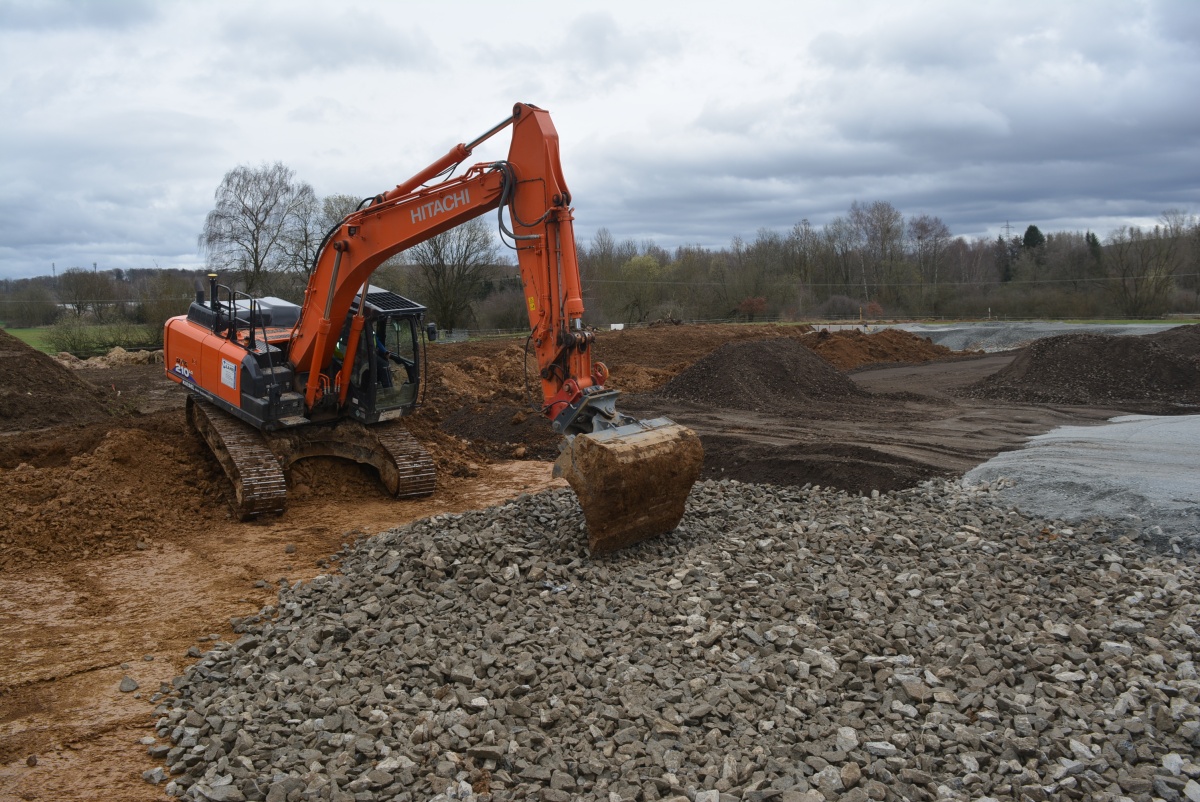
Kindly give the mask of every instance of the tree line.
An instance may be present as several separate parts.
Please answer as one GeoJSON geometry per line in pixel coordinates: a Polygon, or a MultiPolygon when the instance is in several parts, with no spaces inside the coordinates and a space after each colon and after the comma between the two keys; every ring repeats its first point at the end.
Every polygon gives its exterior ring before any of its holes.
{"type": "MultiPolygon", "coordinates": [[[[906,217],[888,201],[855,202],[846,213],[819,227],[804,219],[786,231],[762,228],[750,243],[735,237],[726,247],[681,246],[669,251],[652,241],[619,240],[605,228],[577,248],[589,324],[634,324],[657,320],[791,320],[872,317],[1147,317],[1200,311],[1200,223],[1194,215],[1169,209],[1151,227],[1122,226],[1102,238],[1092,231],[1047,233],[1032,224],[1021,234],[990,239],[955,236],[941,218],[924,213],[906,217]]],[[[166,317],[185,312],[208,271],[217,271],[221,281],[254,295],[274,295],[299,303],[326,233],[366,201],[343,193],[322,197],[279,162],[255,167],[240,165],[224,175],[196,241],[207,269],[69,270],[55,276],[2,282],[0,316],[9,326],[141,325],[147,338],[159,337],[166,317]]],[[[442,328],[523,329],[528,324],[513,252],[502,249],[488,217],[482,217],[412,248],[380,267],[371,283],[406,295],[430,307],[430,318],[442,328]]]]}
{"type": "Polygon", "coordinates": [[[1044,234],[1033,224],[1023,234],[995,239],[956,237],[939,217],[923,214],[907,218],[889,202],[853,203],[847,213],[819,227],[804,219],[785,232],[762,228],[751,243],[736,238],[725,248],[678,247],[671,253],[652,242],[618,241],[604,228],[579,251],[588,308],[602,319],[632,323],[658,319],[814,319],[856,317],[1147,317],[1200,311],[1200,224],[1194,215],[1168,210],[1152,227],[1121,226],[1103,240],[1092,231],[1044,234]]]}
{"type": "MultiPolygon", "coordinates": [[[[650,241],[618,240],[605,228],[578,249],[588,323],[623,322],[631,324],[658,319],[724,320],[874,317],[1034,317],[1142,317],[1200,310],[1200,227],[1195,216],[1176,210],[1166,211],[1152,227],[1123,226],[1102,239],[1092,231],[1044,234],[1033,224],[1021,235],[991,239],[955,236],[941,218],[926,213],[906,217],[888,201],[854,202],[846,213],[819,227],[804,219],[785,232],[762,228],[751,243],[736,238],[724,248],[685,246],[669,251],[650,241]]],[[[234,271],[249,289],[274,287],[285,297],[302,287],[325,231],[362,203],[344,194],[318,200],[310,188],[279,163],[255,169],[240,167],[226,175],[200,241],[212,266],[234,271]]],[[[511,254],[502,251],[484,222],[477,220],[409,250],[383,268],[372,281],[422,300],[442,327],[523,328],[527,322],[511,254]]]]}

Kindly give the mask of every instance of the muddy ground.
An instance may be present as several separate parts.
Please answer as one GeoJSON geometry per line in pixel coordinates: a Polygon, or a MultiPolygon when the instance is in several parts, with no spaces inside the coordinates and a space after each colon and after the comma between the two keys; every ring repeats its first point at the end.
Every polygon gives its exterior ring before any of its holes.
{"type": "MultiPolygon", "coordinates": [[[[504,341],[433,346],[426,405],[410,422],[439,465],[439,491],[429,500],[402,503],[382,498],[377,479],[355,465],[320,459],[298,464],[290,479],[290,509],[284,516],[246,525],[230,519],[220,470],[183,423],[183,392],[163,378],[161,364],[97,364],[69,370],[0,336],[0,565],[0,799],[160,799],[160,792],[140,778],[154,764],[138,740],[152,735],[153,695],[194,660],[188,650],[230,633],[229,618],[249,615],[272,601],[277,586],[331,570],[327,559],[347,541],[435,513],[476,508],[549,486],[555,439],[529,402],[521,342],[504,341]],[[118,691],[124,676],[139,683],[136,692],[118,691]]],[[[612,366],[611,385],[627,391],[625,412],[671,416],[699,432],[706,450],[706,475],[785,484],[815,483],[860,492],[904,487],[936,475],[960,474],[997,453],[1062,424],[1100,421],[1137,405],[1030,404],[963,393],[1011,363],[1016,355],[956,355],[906,332],[827,334],[789,326],[672,326],[600,334],[597,356],[612,366]],[[772,360],[784,358],[801,379],[831,373],[782,405],[739,402],[779,392],[772,360]],[[746,359],[761,339],[774,342],[750,374],[721,373],[746,359]],[[700,364],[702,359],[733,345],[749,347],[700,364]],[[667,392],[673,381],[691,395],[667,392]]]]}

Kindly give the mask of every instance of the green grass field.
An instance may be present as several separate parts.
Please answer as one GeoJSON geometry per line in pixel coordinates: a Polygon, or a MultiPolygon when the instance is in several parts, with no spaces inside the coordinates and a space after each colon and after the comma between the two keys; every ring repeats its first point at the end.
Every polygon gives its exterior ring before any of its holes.
{"type": "Polygon", "coordinates": [[[54,353],[54,352],[48,340],[49,328],[45,327],[38,327],[36,328],[6,328],[5,331],[12,336],[39,350],[49,353],[54,353]]]}

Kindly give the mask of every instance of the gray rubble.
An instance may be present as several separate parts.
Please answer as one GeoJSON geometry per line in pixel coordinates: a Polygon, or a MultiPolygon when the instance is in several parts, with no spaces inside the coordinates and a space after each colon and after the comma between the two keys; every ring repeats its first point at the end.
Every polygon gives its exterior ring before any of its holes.
{"type": "Polygon", "coordinates": [[[991,486],[940,482],[892,494],[855,497],[834,491],[708,482],[696,485],[678,531],[606,559],[586,557],[580,510],[567,490],[537,494],[490,510],[436,517],[359,542],[342,554],[340,572],[280,590],[279,605],[236,623],[237,641],[215,643],[161,704],[157,733],[170,745],[159,776],[168,795],[211,800],[334,800],[565,799],[818,802],[823,799],[1195,799],[1200,790],[1200,683],[1196,671],[1199,603],[1195,562],[1147,551],[1116,526],[1097,519],[1069,526],[1034,519],[996,503],[991,486]]]}

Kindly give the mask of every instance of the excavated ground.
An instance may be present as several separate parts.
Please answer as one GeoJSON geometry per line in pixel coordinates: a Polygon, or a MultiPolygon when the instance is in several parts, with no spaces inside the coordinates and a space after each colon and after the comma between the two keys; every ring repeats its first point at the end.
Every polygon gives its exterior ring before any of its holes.
{"type": "MultiPolygon", "coordinates": [[[[517,340],[433,346],[424,409],[409,422],[437,461],[441,485],[433,498],[417,503],[385,500],[373,475],[335,460],[309,460],[293,470],[290,510],[280,518],[242,525],[229,518],[220,470],[183,423],[183,393],[140,355],[117,355],[68,368],[0,333],[0,639],[0,799],[160,799],[140,773],[154,765],[137,740],[151,734],[153,699],[161,684],[182,673],[208,641],[227,636],[230,618],[250,615],[274,599],[280,580],[308,579],[327,568],[326,558],[349,541],[429,515],[478,508],[553,485],[549,463],[557,443],[529,401],[537,380],[517,340]],[[141,688],[123,694],[118,688],[127,675],[136,675],[141,688]]],[[[1074,394],[1068,404],[994,400],[983,380],[1028,358],[1009,354],[963,357],[907,332],[814,332],[803,326],[662,326],[598,334],[597,356],[612,367],[611,385],[626,391],[625,412],[669,416],[699,432],[706,450],[705,475],[784,485],[821,484],[862,492],[907,487],[932,476],[960,474],[995,454],[1062,424],[1100,421],[1120,411],[1145,411],[1123,398],[1074,394]]],[[[1197,330],[1193,327],[1156,346],[1187,362],[1197,330]]],[[[1037,383],[1037,360],[1019,380],[1037,383]]]]}

